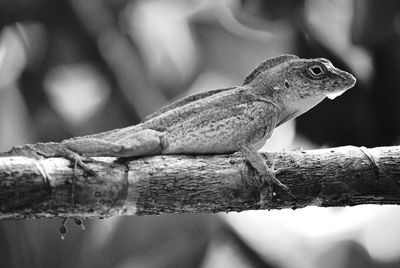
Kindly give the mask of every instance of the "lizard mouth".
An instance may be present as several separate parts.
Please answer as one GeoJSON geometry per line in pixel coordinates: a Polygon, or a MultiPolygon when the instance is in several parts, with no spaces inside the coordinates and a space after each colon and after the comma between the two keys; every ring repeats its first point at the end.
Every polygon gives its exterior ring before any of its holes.
{"type": "Polygon", "coordinates": [[[347,89],[340,91],[327,94],[326,96],[330,99],[332,100],[338,97],[344,93],[347,89]]]}

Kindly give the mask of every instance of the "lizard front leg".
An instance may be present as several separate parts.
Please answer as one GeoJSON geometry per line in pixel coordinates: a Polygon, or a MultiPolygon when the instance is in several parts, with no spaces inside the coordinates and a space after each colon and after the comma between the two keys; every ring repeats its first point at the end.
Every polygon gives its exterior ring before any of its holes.
{"type": "MultiPolygon", "coordinates": [[[[260,185],[261,191],[260,202],[261,204],[271,202],[273,197],[273,185],[276,185],[281,188],[284,192],[288,194],[294,199],[294,196],[286,185],[280,182],[276,177],[276,175],[279,171],[275,170],[274,167],[270,168],[268,167],[260,153],[250,144],[246,142],[240,142],[236,145],[243,155],[243,156],[249,163],[258,173],[261,177],[261,182],[255,182],[260,185]]],[[[254,184],[254,182],[249,182],[254,184]]]]}

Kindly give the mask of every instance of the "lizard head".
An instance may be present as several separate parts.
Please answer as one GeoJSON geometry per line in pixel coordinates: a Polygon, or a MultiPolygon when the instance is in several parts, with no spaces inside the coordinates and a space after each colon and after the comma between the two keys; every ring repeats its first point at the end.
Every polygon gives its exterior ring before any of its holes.
{"type": "Polygon", "coordinates": [[[281,103],[281,107],[287,112],[284,112],[287,116],[286,120],[293,118],[305,112],[313,107],[327,97],[331,99],[335,98],[354,86],[356,79],[349,73],[334,67],[330,61],[324,58],[308,59],[301,59],[294,55],[281,55],[264,61],[253,70],[246,78],[243,85],[252,88],[256,93],[277,101],[281,103]]]}
{"type": "Polygon", "coordinates": [[[248,77],[246,81],[249,85],[259,89],[261,94],[266,94],[275,99],[279,99],[286,111],[289,117],[293,118],[307,111],[322,101],[326,97],[332,99],[340,95],[355,85],[356,79],[349,73],[334,67],[330,61],[324,58],[308,59],[301,59],[293,55],[282,55],[265,61],[254,70],[248,77]]]}
{"type": "Polygon", "coordinates": [[[301,98],[306,98],[310,96],[321,96],[333,99],[345,92],[347,90],[354,86],[356,79],[349,73],[334,67],[329,60],[322,58],[318,58],[314,59],[297,59],[283,63],[281,67],[283,68],[282,72],[284,74],[283,88],[286,92],[301,98]],[[294,90],[298,94],[293,94],[294,90]]]}

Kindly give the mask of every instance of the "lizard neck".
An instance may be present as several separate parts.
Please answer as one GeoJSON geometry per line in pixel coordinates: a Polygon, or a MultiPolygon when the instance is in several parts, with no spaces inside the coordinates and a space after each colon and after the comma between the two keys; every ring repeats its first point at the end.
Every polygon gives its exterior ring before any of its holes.
{"type": "Polygon", "coordinates": [[[322,94],[314,95],[307,94],[299,90],[292,88],[290,90],[286,90],[279,86],[280,85],[271,86],[272,83],[266,84],[266,83],[261,86],[259,85],[249,88],[250,92],[261,98],[273,103],[277,107],[278,111],[278,122],[277,126],[282,124],[306,112],[315,106],[323,100],[326,96],[322,94]]]}
{"type": "Polygon", "coordinates": [[[286,105],[282,98],[278,92],[274,92],[271,88],[270,90],[261,92],[257,90],[253,90],[254,93],[260,98],[272,103],[277,109],[277,115],[278,125],[279,125],[295,117],[294,115],[296,112],[289,109],[287,109],[286,105]]]}
{"type": "Polygon", "coordinates": [[[306,112],[321,102],[325,97],[326,96],[320,95],[316,95],[316,96],[304,98],[294,98],[288,97],[290,98],[281,97],[281,109],[280,120],[278,124],[279,125],[280,125],[288,121],[297,117],[306,112]]]}

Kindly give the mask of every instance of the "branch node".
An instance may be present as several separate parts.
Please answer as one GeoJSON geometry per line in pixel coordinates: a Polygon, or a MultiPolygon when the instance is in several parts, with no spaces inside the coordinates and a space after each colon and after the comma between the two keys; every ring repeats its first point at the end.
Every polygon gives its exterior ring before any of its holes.
{"type": "Polygon", "coordinates": [[[379,168],[376,162],[374,157],[373,156],[370,152],[369,149],[363,146],[359,147],[358,147],[361,152],[368,158],[372,165],[374,169],[376,176],[376,182],[380,181],[379,180],[380,175],[379,168]]]}

